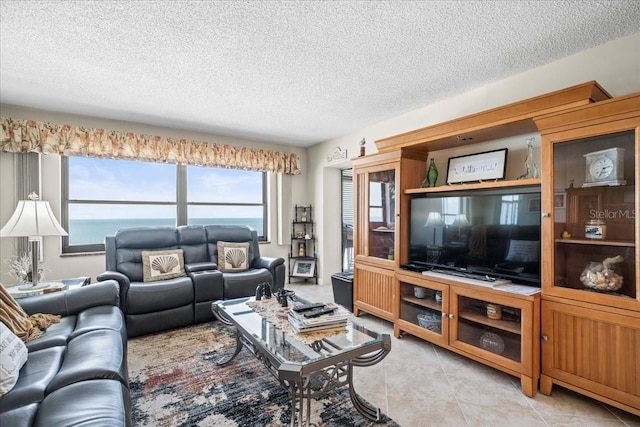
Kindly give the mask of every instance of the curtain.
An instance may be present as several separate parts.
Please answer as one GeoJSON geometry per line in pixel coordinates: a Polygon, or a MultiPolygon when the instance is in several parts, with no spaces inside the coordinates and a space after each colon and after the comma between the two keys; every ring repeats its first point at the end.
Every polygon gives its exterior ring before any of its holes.
{"type": "Polygon", "coordinates": [[[299,157],[293,153],[235,146],[183,139],[179,139],[94,128],[89,128],[51,123],[0,117],[0,151],[11,152],[35,152],[45,154],[56,154],[68,156],[83,156],[129,160],[137,160],[240,169],[296,175],[301,173],[299,157]]]}

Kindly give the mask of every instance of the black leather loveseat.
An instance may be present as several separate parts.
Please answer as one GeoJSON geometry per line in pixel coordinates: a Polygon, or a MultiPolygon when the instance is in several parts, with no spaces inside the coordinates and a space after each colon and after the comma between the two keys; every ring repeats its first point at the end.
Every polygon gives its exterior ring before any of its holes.
{"type": "Polygon", "coordinates": [[[105,238],[106,261],[106,272],[97,277],[98,281],[112,279],[116,280],[120,287],[120,304],[125,315],[129,337],[137,336],[212,320],[211,303],[218,300],[254,295],[259,283],[268,283],[274,291],[284,286],[286,271],[283,258],[261,257],[256,231],[246,226],[191,225],[177,227],[145,227],[119,230],[116,234],[105,238]],[[165,256],[175,256],[177,251],[184,268],[175,267],[176,274],[159,280],[149,277],[153,268],[148,260],[150,256],[165,256]],[[244,261],[236,268],[225,269],[220,263],[220,244],[225,252],[228,246],[235,246],[227,254],[233,262],[244,261]]]}
{"type": "Polygon", "coordinates": [[[119,307],[119,289],[116,281],[107,281],[99,284],[17,300],[27,314],[41,313],[58,314],[62,316],[61,321],[48,327],[44,336],[26,343],[28,354],[27,360],[20,370],[17,382],[9,392],[0,398],[0,426],[71,426],[80,425],[111,426],[127,426],[131,424],[131,408],[127,369],[127,333],[123,315],[119,307]]]}

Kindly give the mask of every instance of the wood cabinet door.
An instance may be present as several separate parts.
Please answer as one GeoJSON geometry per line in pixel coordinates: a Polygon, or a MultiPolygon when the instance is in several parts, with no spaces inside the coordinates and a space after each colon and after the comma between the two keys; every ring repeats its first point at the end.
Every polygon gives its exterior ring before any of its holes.
{"type": "Polygon", "coordinates": [[[627,315],[604,311],[600,308],[557,303],[553,301],[542,300],[542,373],[541,392],[549,395],[553,382],[610,403],[618,402],[617,406],[621,406],[640,414],[640,316],[631,312],[627,315]]]}
{"type": "Polygon", "coordinates": [[[390,321],[394,321],[394,308],[395,304],[394,293],[395,271],[361,264],[356,262],[354,266],[354,314],[358,316],[360,309],[390,321]]]}

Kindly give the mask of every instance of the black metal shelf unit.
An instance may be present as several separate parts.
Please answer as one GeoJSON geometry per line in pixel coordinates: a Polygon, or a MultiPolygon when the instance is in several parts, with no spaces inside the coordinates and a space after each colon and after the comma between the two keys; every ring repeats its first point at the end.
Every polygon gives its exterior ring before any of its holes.
{"type": "Polygon", "coordinates": [[[316,241],[313,218],[313,211],[311,205],[295,205],[294,210],[294,218],[292,222],[292,228],[290,250],[288,258],[289,262],[289,283],[293,280],[303,280],[307,282],[313,281],[317,285],[318,279],[317,269],[318,259],[316,255],[316,241]]]}

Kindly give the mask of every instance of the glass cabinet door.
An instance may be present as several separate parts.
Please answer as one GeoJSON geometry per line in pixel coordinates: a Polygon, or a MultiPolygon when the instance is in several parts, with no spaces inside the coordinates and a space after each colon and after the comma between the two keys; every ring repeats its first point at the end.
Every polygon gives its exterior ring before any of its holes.
{"type": "Polygon", "coordinates": [[[522,360],[522,321],[523,313],[521,308],[516,306],[500,304],[463,295],[453,291],[451,297],[457,309],[451,309],[457,322],[451,337],[452,345],[466,350],[468,346],[483,350],[497,356],[508,359],[519,364],[522,360]]]}
{"type": "Polygon", "coordinates": [[[636,299],[636,247],[638,231],[635,226],[637,213],[636,198],[636,178],[635,133],[629,131],[552,144],[554,193],[553,214],[554,223],[553,232],[554,245],[553,286],[628,298],[636,299]]]}
{"type": "Polygon", "coordinates": [[[368,239],[369,245],[368,250],[368,256],[376,258],[391,260],[395,260],[396,204],[396,169],[389,169],[387,170],[368,172],[368,239]]]}
{"type": "Polygon", "coordinates": [[[420,327],[419,331],[431,335],[438,335],[446,341],[446,335],[448,328],[447,318],[448,312],[447,304],[448,302],[448,293],[446,285],[437,284],[421,286],[400,281],[400,304],[399,319],[420,327]]]}

